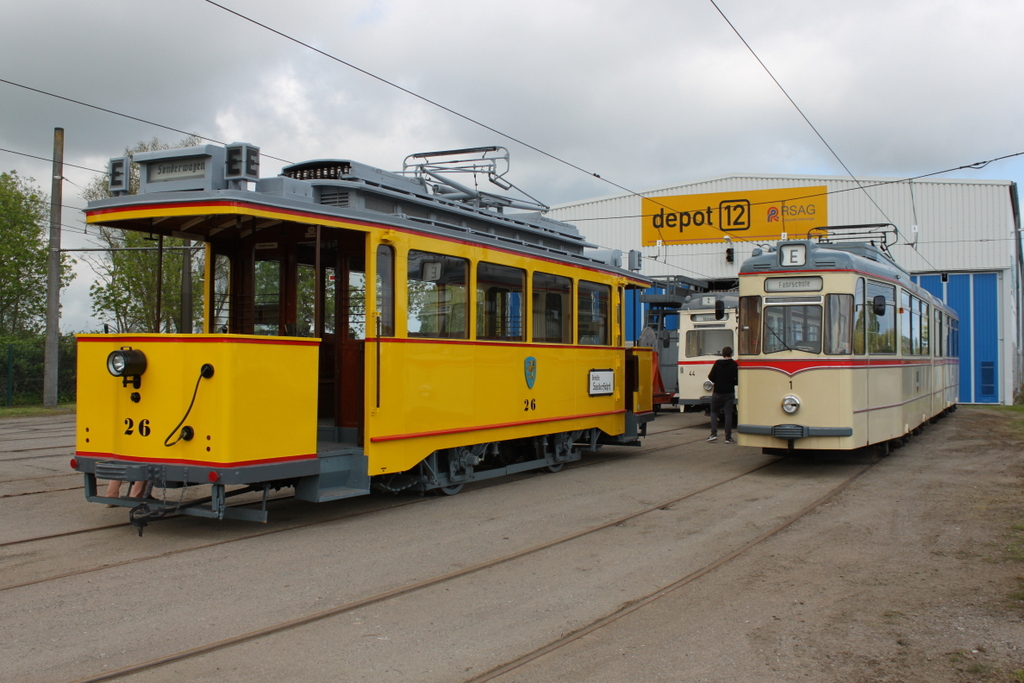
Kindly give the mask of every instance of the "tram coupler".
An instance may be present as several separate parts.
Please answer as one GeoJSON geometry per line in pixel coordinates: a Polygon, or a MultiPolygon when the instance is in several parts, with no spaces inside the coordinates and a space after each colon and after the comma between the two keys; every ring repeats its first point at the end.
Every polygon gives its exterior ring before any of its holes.
{"type": "Polygon", "coordinates": [[[147,503],[143,502],[129,510],[129,522],[137,528],[139,537],[143,536],[143,531],[150,521],[160,519],[166,516],[168,511],[165,507],[157,510],[152,509],[147,503]]]}

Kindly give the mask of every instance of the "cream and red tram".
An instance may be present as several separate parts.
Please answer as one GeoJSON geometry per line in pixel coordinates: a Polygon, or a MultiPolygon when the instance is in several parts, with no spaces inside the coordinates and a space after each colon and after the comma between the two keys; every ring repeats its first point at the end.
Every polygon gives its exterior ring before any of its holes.
{"type": "Polygon", "coordinates": [[[710,404],[713,386],[707,377],[714,362],[722,357],[722,350],[726,347],[734,348],[737,325],[737,290],[729,291],[679,294],[673,292],[641,294],[641,300],[647,307],[647,325],[640,342],[647,347],[646,339],[650,339],[657,353],[663,392],[661,396],[655,391],[655,402],[680,406],[682,410],[693,407],[706,410],[710,404]]]}
{"type": "MultiPolygon", "coordinates": [[[[286,167],[279,177],[259,178],[256,147],[210,145],[134,155],[142,170],[141,191],[89,203],[87,223],[205,242],[204,318],[202,334],[88,334],[79,336],[76,468],[85,475],[87,500],[131,506],[135,517],[154,518],[173,512],[204,516],[265,520],[267,492],[290,486],[298,499],[317,502],[369,493],[370,488],[455,491],[466,482],[534,468],[556,469],[602,443],[637,443],[651,417],[651,349],[627,348],[623,338],[623,307],[627,288],[648,286],[645,279],[592,252],[575,227],[543,217],[544,206],[481,192],[449,178],[452,173],[484,173],[506,188],[507,152],[498,147],[410,156],[402,173],[387,172],[348,160],[311,161],[286,167]],[[150,482],[157,492],[143,501],[105,498],[97,490],[97,478],[150,482]],[[228,506],[227,498],[244,491],[264,493],[258,510],[228,506]],[[174,490],[199,484],[210,486],[210,497],[190,505],[174,490]]],[[[121,190],[129,159],[112,160],[112,188],[121,190]]]]}
{"type": "Polygon", "coordinates": [[[897,444],[927,421],[955,410],[958,393],[958,323],[955,311],[914,283],[909,274],[892,260],[887,250],[869,242],[820,242],[810,240],[785,242],[763,253],[759,248],[740,268],[738,356],[739,444],[770,449],[854,449],[876,444],[897,444]]]}

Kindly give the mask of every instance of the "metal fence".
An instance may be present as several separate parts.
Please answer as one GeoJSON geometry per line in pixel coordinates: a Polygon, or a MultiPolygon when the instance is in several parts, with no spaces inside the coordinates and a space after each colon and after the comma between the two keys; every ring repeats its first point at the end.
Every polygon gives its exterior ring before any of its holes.
{"type": "MultiPolygon", "coordinates": [[[[39,405],[43,404],[44,350],[45,339],[41,336],[37,338],[19,339],[0,338],[0,351],[3,355],[0,359],[4,368],[2,397],[4,406],[39,405]]],[[[60,337],[58,360],[58,403],[73,403],[76,399],[76,376],[77,344],[74,336],[69,335],[60,337]]]]}

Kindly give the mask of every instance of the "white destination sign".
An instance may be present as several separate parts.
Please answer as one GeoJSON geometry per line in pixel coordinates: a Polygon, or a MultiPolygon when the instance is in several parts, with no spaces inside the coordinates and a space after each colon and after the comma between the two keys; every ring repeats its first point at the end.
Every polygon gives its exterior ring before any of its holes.
{"type": "Polygon", "coordinates": [[[202,157],[172,159],[147,163],[148,177],[148,182],[160,182],[176,180],[199,179],[204,178],[206,173],[206,158],[202,157]]]}
{"type": "Polygon", "coordinates": [[[614,370],[591,370],[589,374],[589,396],[610,395],[614,393],[614,370]]]}
{"type": "Polygon", "coordinates": [[[822,290],[822,278],[819,276],[810,276],[808,277],[800,277],[766,278],[764,287],[766,292],[816,292],[822,290]]]}

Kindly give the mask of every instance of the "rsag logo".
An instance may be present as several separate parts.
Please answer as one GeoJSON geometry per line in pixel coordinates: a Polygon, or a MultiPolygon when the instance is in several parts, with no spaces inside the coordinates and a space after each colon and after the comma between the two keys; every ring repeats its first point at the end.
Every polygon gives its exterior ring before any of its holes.
{"type": "Polygon", "coordinates": [[[775,207],[770,207],[767,212],[767,222],[779,222],[779,210],[775,207]]]}

